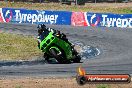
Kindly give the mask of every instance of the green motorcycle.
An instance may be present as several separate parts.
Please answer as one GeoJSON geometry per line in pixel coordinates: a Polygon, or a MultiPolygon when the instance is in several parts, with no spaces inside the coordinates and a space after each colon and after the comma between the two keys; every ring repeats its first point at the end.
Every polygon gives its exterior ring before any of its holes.
{"type": "Polygon", "coordinates": [[[75,63],[79,63],[81,59],[81,58],[77,52],[73,47],[69,41],[66,41],[53,33],[54,32],[49,32],[49,33],[41,42],[39,47],[42,51],[43,53],[44,51],[44,56],[45,60],[49,61],[50,56],[51,57],[56,59],[58,63],[70,63],[74,62],[75,63]]]}

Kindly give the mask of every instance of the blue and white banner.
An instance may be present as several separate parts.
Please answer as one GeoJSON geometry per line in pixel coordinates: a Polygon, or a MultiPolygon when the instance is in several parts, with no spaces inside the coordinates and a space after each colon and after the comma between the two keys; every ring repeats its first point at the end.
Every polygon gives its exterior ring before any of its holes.
{"type": "Polygon", "coordinates": [[[38,24],[42,23],[46,24],[50,24],[65,25],[70,25],[71,23],[71,16],[72,12],[60,11],[46,11],[34,10],[18,9],[6,8],[2,8],[2,15],[1,15],[3,19],[4,22],[8,22],[19,23],[27,23],[38,24]]]}
{"type": "Polygon", "coordinates": [[[120,27],[124,28],[129,27],[127,28],[132,28],[132,14],[112,14],[98,13],[90,13],[88,12],[86,16],[88,24],[91,26],[98,26],[113,27],[120,27]]]}
{"type": "Polygon", "coordinates": [[[115,27],[128,28],[132,28],[132,14],[120,14],[104,13],[100,13],[82,12],[77,12],[59,11],[50,11],[32,10],[22,9],[4,8],[0,8],[0,22],[4,22],[9,23],[7,22],[18,23],[25,23],[38,24],[42,23],[47,24],[66,25],[81,26],[91,26],[95,27],[96,26],[111,27],[115,27]]]}

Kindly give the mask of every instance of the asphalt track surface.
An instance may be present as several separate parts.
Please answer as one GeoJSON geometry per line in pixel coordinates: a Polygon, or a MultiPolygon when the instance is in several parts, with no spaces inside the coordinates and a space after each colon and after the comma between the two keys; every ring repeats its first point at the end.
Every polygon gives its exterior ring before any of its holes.
{"type": "MultiPolygon", "coordinates": [[[[60,26],[54,25],[46,25],[49,27],[60,30],[66,34],[70,41],[79,41],[83,43],[85,45],[90,45],[96,47],[97,47],[101,50],[101,54],[98,56],[90,59],[82,60],[82,63],[62,64],[46,64],[42,61],[44,60],[33,61],[29,61],[21,62],[20,61],[16,62],[8,62],[0,61],[0,77],[21,77],[25,76],[42,77],[68,77],[75,76],[77,68],[81,65],[87,72],[88,73],[103,73],[101,74],[108,73],[121,73],[126,74],[124,73],[131,74],[132,74],[132,29],[128,28],[115,28],[97,27],[99,28],[93,27],[78,27],[68,26],[58,25],[60,26]]],[[[0,31],[11,33],[21,34],[26,35],[32,35],[36,37],[37,35],[37,28],[36,30],[37,25],[25,24],[9,24],[4,23],[0,24],[0,31]]]]}

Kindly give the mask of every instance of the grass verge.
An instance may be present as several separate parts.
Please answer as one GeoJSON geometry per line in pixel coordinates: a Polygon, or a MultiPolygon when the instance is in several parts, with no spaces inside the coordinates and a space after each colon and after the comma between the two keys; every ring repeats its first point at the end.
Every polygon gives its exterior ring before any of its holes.
{"type": "Polygon", "coordinates": [[[14,60],[18,59],[16,60],[22,59],[20,60],[25,59],[31,59],[31,57],[40,55],[41,53],[42,52],[38,49],[37,44],[37,42],[35,38],[31,36],[26,36],[13,34],[1,33],[0,34],[0,60],[14,60]]]}
{"type": "Polygon", "coordinates": [[[23,2],[4,2],[0,1],[0,8],[8,7],[11,8],[24,8],[28,9],[43,10],[57,10],[72,11],[76,11],[91,12],[96,12],[111,13],[130,13],[128,14],[132,13],[132,3],[87,3],[83,6],[75,6],[74,4],[70,5],[63,5],[59,3],[39,3],[23,2]]]}

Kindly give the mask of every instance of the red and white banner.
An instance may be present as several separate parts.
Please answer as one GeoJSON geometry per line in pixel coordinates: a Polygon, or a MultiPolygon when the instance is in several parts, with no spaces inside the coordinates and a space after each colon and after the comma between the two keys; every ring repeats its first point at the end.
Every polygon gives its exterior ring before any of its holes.
{"type": "Polygon", "coordinates": [[[2,8],[0,8],[0,22],[4,22],[2,16],[2,8]]]}
{"type": "Polygon", "coordinates": [[[86,12],[72,12],[71,21],[71,25],[74,26],[90,26],[87,20],[86,12]]]}

